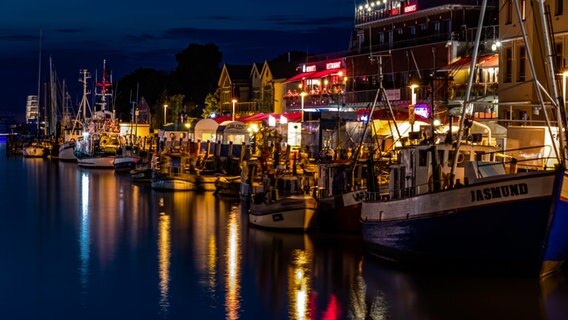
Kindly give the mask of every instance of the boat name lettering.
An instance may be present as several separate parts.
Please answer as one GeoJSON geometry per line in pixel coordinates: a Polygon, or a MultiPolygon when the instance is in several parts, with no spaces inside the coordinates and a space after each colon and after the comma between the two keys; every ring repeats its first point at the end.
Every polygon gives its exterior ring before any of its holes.
{"type": "Polygon", "coordinates": [[[501,186],[497,187],[478,189],[471,191],[471,200],[472,202],[488,200],[522,195],[528,193],[528,185],[525,183],[521,183],[519,184],[514,184],[501,186]]]}

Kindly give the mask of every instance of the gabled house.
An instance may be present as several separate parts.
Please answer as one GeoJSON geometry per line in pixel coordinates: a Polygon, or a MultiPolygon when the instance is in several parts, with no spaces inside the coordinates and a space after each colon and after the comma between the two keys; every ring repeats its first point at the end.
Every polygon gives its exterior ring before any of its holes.
{"type": "Polygon", "coordinates": [[[259,101],[259,112],[269,113],[273,112],[277,113],[281,113],[285,111],[284,96],[286,92],[286,80],[296,74],[297,62],[279,60],[272,62],[265,61],[260,74],[261,89],[261,93],[259,101]]]}
{"type": "Polygon", "coordinates": [[[236,100],[235,105],[235,109],[236,113],[249,113],[257,111],[257,104],[255,100],[255,96],[259,90],[258,88],[259,78],[258,69],[255,64],[251,65],[224,65],[222,69],[218,83],[220,94],[220,109],[221,114],[231,114],[233,106],[233,100],[236,100]]]}

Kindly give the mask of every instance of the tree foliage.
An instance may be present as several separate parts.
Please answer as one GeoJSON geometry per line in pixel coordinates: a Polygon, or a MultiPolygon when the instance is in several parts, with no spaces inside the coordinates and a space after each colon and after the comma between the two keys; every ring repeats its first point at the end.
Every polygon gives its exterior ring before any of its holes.
{"type": "Polygon", "coordinates": [[[221,70],[222,54],[219,49],[215,44],[199,45],[201,44],[191,44],[185,49],[176,55],[177,67],[173,74],[173,78],[175,82],[174,92],[185,95],[188,101],[192,101],[196,104],[202,104],[208,94],[215,91],[221,70]]]}
{"type": "Polygon", "coordinates": [[[220,91],[218,87],[213,93],[208,93],[205,99],[205,106],[204,108],[201,116],[204,118],[209,118],[214,114],[218,114],[220,110],[220,91]]]}
{"type": "Polygon", "coordinates": [[[118,81],[115,91],[115,104],[117,115],[122,121],[130,121],[133,102],[137,102],[136,100],[143,96],[149,105],[151,110],[155,111],[158,100],[162,94],[167,88],[170,82],[170,77],[166,72],[153,69],[138,69],[133,72],[125,76],[118,81]]]}

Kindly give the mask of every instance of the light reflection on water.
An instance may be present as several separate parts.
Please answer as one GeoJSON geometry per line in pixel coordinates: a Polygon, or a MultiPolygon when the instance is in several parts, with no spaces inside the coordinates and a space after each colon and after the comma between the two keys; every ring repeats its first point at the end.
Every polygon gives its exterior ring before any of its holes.
{"type": "Polygon", "coordinates": [[[241,245],[240,236],[240,227],[238,217],[239,213],[238,210],[232,210],[227,214],[229,214],[227,226],[227,246],[225,255],[226,265],[225,283],[226,289],[226,319],[234,320],[239,318],[240,302],[240,264],[241,258],[240,249],[241,245]]]}
{"type": "Polygon", "coordinates": [[[159,223],[158,250],[159,272],[159,283],[160,299],[159,304],[162,315],[167,315],[170,304],[169,299],[170,267],[170,263],[171,247],[170,243],[171,239],[170,232],[170,216],[166,213],[160,214],[159,223]]]}
{"type": "Polygon", "coordinates": [[[184,319],[423,319],[566,319],[568,312],[568,281],[564,273],[545,281],[436,274],[428,272],[398,270],[365,255],[359,237],[330,234],[302,234],[273,232],[248,227],[246,208],[229,201],[220,200],[210,193],[174,192],[156,192],[145,186],[131,184],[127,176],[115,176],[111,170],[80,170],[73,164],[56,163],[41,159],[1,158],[0,163],[0,276],[0,319],[184,319]]]}
{"type": "Polygon", "coordinates": [[[87,293],[89,270],[90,246],[90,230],[89,207],[89,173],[83,172],[81,176],[81,214],[79,238],[80,248],[79,254],[80,266],[80,280],[83,294],[87,293]]]}

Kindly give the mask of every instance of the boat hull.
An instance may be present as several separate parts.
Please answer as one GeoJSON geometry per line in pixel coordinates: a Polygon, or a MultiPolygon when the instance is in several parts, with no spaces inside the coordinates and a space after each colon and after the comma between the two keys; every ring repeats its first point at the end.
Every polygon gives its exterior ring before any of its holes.
{"type": "Polygon", "coordinates": [[[272,229],[289,230],[306,231],[316,227],[316,221],[317,203],[313,197],[305,196],[292,196],[277,201],[257,204],[251,202],[251,207],[249,211],[249,223],[258,227],[272,229]]]}
{"type": "Polygon", "coordinates": [[[342,232],[357,233],[361,233],[361,223],[360,221],[362,201],[364,197],[364,191],[353,191],[334,196],[320,199],[318,208],[319,212],[318,217],[318,225],[322,230],[337,231],[342,232]]]}
{"type": "MultiPolygon", "coordinates": [[[[383,258],[400,262],[422,265],[453,266],[472,268],[479,272],[500,273],[516,273],[530,275],[541,275],[543,263],[543,247],[547,243],[548,231],[548,224],[551,218],[551,206],[555,174],[553,172],[546,174],[537,174],[521,176],[514,179],[504,179],[468,187],[389,201],[364,201],[362,207],[362,232],[365,243],[371,253],[383,258]]],[[[568,228],[568,223],[563,223],[564,227],[568,228]]]]}
{"type": "Polygon", "coordinates": [[[70,142],[72,143],[67,143],[61,144],[59,148],[58,155],[59,161],[70,162],[75,162],[78,160],[77,159],[74,153],[75,143],[76,142],[70,142]]]}
{"type": "Polygon", "coordinates": [[[215,184],[218,178],[218,176],[208,175],[201,175],[197,176],[198,189],[201,191],[216,191],[216,186],[215,184]]]}
{"type": "Polygon", "coordinates": [[[22,153],[23,157],[30,158],[41,158],[45,156],[45,149],[42,147],[34,146],[30,146],[28,147],[24,147],[22,151],[22,153]]]}
{"type": "Polygon", "coordinates": [[[217,195],[229,197],[239,197],[240,192],[241,180],[240,176],[228,177],[222,176],[217,178],[215,182],[216,192],[217,195]]]}
{"type": "Polygon", "coordinates": [[[160,190],[173,191],[197,191],[197,186],[196,182],[187,179],[172,177],[166,177],[164,178],[152,178],[151,185],[152,189],[160,190]]]}
{"type": "Polygon", "coordinates": [[[113,169],[114,167],[114,156],[102,156],[98,157],[92,157],[78,158],[77,161],[78,166],[85,168],[102,169],[113,169]]]}
{"type": "Polygon", "coordinates": [[[129,172],[134,169],[135,169],[137,164],[140,162],[140,157],[122,156],[120,157],[116,157],[113,164],[115,172],[129,172]]]}

